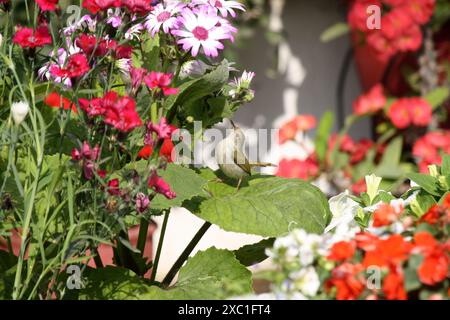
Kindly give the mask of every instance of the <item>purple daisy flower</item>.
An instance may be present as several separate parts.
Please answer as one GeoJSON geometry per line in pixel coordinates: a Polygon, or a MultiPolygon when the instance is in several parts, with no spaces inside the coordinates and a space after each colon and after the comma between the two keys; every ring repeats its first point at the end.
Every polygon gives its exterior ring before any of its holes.
{"type": "Polygon", "coordinates": [[[245,6],[237,1],[217,0],[194,0],[192,3],[196,5],[209,5],[212,7],[216,8],[216,9],[223,17],[227,17],[229,13],[233,18],[237,16],[235,10],[238,10],[245,11],[245,6]]]}
{"type": "Polygon", "coordinates": [[[176,28],[178,24],[178,20],[176,16],[186,5],[182,3],[175,2],[164,5],[161,3],[155,6],[151,13],[147,17],[144,26],[153,36],[160,31],[161,27],[165,33],[169,33],[171,30],[176,28]]]}
{"type": "Polygon", "coordinates": [[[172,34],[179,37],[177,43],[181,45],[184,51],[191,51],[192,56],[197,56],[201,48],[206,56],[217,57],[218,55],[218,50],[222,50],[225,46],[219,41],[227,39],[233,40],[232,31],[230,28],[221,24],[221,19],[214,10],[210,10],[209,6],[203,6],[193,10],[186,8],[182,11],[181,15],[178,19],[180,23],[180,29],[172,31],[172,34]]]}

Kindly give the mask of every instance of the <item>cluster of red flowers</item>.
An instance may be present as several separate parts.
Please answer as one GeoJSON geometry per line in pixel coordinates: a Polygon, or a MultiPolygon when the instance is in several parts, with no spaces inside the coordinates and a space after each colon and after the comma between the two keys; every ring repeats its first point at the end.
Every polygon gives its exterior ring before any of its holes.
{"type": "Polygon", "coordinates": [[[69,56],[66,66],[62,68],[56,65],[52,65],[50,69],[50,73],[55,77],[59,77],[64,79],[67,78],[75,78],[80,77],[87,73],[90,69],[88,62],[88,60],[84,54],[80,53],[77,53],[69,56]]]}
{"type": "Polygon", "coordinates": [[[319,165],[313,153],[308,158],[304,160],[292,159],[291,160],[285,159],[281,160],[278,166],[278,170],[276,174],[277,176],[287,178],[297,178],[305,180],[308,180],[315,177],[319,174],[319,165]]]}
{"type": "Polygon", "coordinates": [[[390,107],[388,112],[388,116],[394,126],[400,129],[404,129],[412,125],[416,126],[421,127],[427,126],[430,122],[432,118],[432,108],[430,104],[422,98],[418,97],[414,97],[410,98],[403,98],[399,99],[392,103],[390,107]]]}
{"type": "Polygon", "coordinates": [[[450,154],[450,130],[444,131],[436,131],[430,132],[418,139],[415,143],[413,147],[413,155],[418,158],[419,168],[420,172],[424,173],[428,173],[428,166],[434,164],[440,165],[442,161],[442,153],[450,154]]]}
{"type": "Polygon", "coordinates": [[[143,14],[147,13],[153,9],[151,4],[153,0],[83,0],[83,7],[90,11],[91,13],[95,14],[100,11],[104,11],[110,8],[120,8],[120,7],[128,9],[132,13],[143,14]]]}
{"type": "Polygon", "coordinates": [[[59,1],[60,0],[35,0],[42,12],[43,11],[54,11],[57,9],[57,5],[59,1]]]}
{"type": "Polygon", "coordinates": [[[90,101],[83,99],[79,99],[81,109],[87,113],[89,117],[95,117],[99,116],[103,117],[103,121],[107,124],[112,126],[118,130],[124,132],[128,132],[142,125],[142,121],[136,110],[136,105],[135,100],[127,96],[119,96],[116,92],[110,91],[105,94],[103,98],[95,98],[90,101]]]}
{"type": "Polygon", "coordinates": [[[13,42],[19,45],[23,48],[32,48],[41,47],[47,44],[52,44],[52,39],[49,33],[48,29],[46,25],[42,25],[33,30],[32,28],[24,27],[19,27],[16,32],[13,38],[13,42]]]}
{"type": "Polygon", "coordinates": [[[368,45],[376,50],[379,55],[387,58],[398,52],[415,51],[419,49],[422,42],[422,33],[420,27],[429,21],[433,13],[436,0],[353,0],[348,16],[348,22],[352,30],[362,32],[366,37],[368,45]],[[381,18],[381,28],[372,30],[368,28],[368,20],[373,12],[366,10],[372,5],[385,9],[381,18]]]}
{"type": "Polygon", "coordinates": [[[375,113],[383,109],[387,102],[386,98],[383,91],[383,87],[381,84],[377,84],[365,94],[362,95],[355,100],[353,104],[353,109],[354,113],[358,115],[371,114],[375,113]]]}
{"type": "MultiPolygon", "coordinates": [[[[440,241],[437,236],[427,231],[419,231],[409,240],[398,233],[382,237],[366,232],[358,233],[353,240],[336,242],[332,247],[327,259],[338,264],[332,271],[330,277],[326,283],[326,291],[336,288],[336,298],[340,300],[364,298],[369,299],[383,298],[393,300],[409,298],[404,272],[406,268],[414,268],[408,265],[412,256],[420,256],[422,260],[415,273],[418,280],[425,286],[436,286],[448,279],[448,275],[450,264],[450,244],[446,238],[440,241]],[[367,287],[367,280],[365,276],[365,271],[374,266],[386,271],[383,279],[382,288],[367,287]]],[[[440,228],[450,223],[450,194],[441,206],[437,205],[431,208],[417,223],[428,223],[431,228],[435,227],[440,228]]],[[[386,204],[379,208],[375,213],[379,217],[375,218],[381,226],[389,225],[399,220],[400,212],[386,204]]]]}
{"type": "Polygon", "coordinates": [[[97,39],[95,35],[82,34],[75,40],[75,44],[84,52],[86,56],[90,57],[92,54],[96,57],[101,57],[105,56],[109,52],[113,52],[115,59],[120,59],[125,58],[130,59],[132,54],[132,47],[127,45],[118,45],[116,41],[111,39],[97,39]]]}
{"type": "Polygon", "coordinates": [[[60,95],[56,92],[53,92],[46,96],[45,100],[44,98],[44,103],[48,106],[54,108],[58,108],[58,109],[62,107],[65,110],[69,110],[70,108],[72,112],[77,113],[78,113],[77,106],[68,99],[60,95]]]}
{"type": "Polygon", "coordinates": [[[312,115],[298,115],[292,120],[282,126],[279,132],[279,143],[282,144],[290,140],[294,140],[298,132],[304,132],[313,129],[316,125],[317,122],[315,117],[312,115]]]}

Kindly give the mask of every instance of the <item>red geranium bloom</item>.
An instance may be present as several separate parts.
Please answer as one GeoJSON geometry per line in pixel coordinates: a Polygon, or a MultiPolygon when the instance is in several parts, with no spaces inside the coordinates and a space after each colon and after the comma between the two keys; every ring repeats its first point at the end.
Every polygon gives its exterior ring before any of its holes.
{"type": "Polygon", "coordinates": [[[311,156],[304,160],[293,159],[291,160],[284,159],[280,161],[276,175],[280,177],[289,178],[297,178],[305,180],[308,180],[317,176],[319,172],[319,166],[315,158],[311,156]]]}
{"type": "Polygon", "coordinates": [[[55,11],[59,0],[36,0],[36,2],[42,11],[55,11]]]}
{"type": "Polygon", "coordinates": [[[422,33],[418,25],[413,24],[408,28],[404,29],[402,33],[395,39],[395,44],[399,51],[405,52],[408,51],[415,51],[419,49],[422,43],[423,38],[422,33]]]}
{"type": "Polygon", "coordinates": [[[353,1],[349,10],[347,18],[348,22],[350,26],[353,30],[359,30],[365,32],[369,31],[367,27],[367,21],[369,17],[370,13],[366,12],[369,5],[376,5],[381,7],[381,3],[377,0],[360,0],[358,1],[353,1]]]}
{"type": "Polygon", "coordinates": [[[434,285],[443,281],[447,278],[450,260],[448,254],[448,247],[447,249],[442,245],[428,232],[419,232],[414,235],[415,250],[424,255],[424,259],[417,271],[420,281],[425,284],[430,285],[434,285]]]}
{"type": "Polygon", "coordinates": [[[367,93],[359,97],[353,104],[353,110],[355,114],[360,115],[370,113],[374,113],[382,109],[386,104],[386,98],[383,92],[383,87],[381,84],[377,84],[367,93]]]}
{"type": "Polygon", "coordinates": [[[15,34],[13,38],[13,42],[20,45],[23,48],[31,48],[40,47],[52,43],[52,39],[50,35],[46,26],[39,26],[35,31],[31,28],[23,27],[19,27],[15,34]]]}
{"type": "Polygon", "coordinates": [[[62,105],[64,110],[68,110],[71,109],[73,113],[78,113],[77,106],[68,99],[62,96],[55,92],[52,92],[44,99],[44,103],[49,106],[53,108],[60,108],[62,105]]]}
{"type": "Polygon", "coordinates": [[[365,286],[365,282],[364,277],[360,274],[364,270],[361,264],[352,264],[347,262],[333,269],[331,277],[326,284],[327,290],[335,286],[337,290],[336,299],[341,300],[355,300],[361,295],[364,290],[365,286]]]}
{"type": "Polygon", "coordinates": [[[295,121],[291,120],[280,128],[279,133],[279,144],[283,144],[288,141],[291,140],[295,139],[295,137],[297,133],[297,126],[295,121]]]}
{"type": "Polygon", "coordinates": [[[404,240],[402,236],[398,234],[394,234],[386,239],[378,239],[375,243],[375,248],[371,250],[366,251],[365,258],[364,256],[363,264],[366,268],[371,266],[388,267],[393,266],[397,266],[401,262],[407,259],[409,253],[411,249],[411,244],[404,240]]]}
{"type": "Polygon", "coordinates": [[[83,0],[83,7],[90,11],[91,13],[95,14],[100,11],[105,10],[109,8],[120,7],[121,3],[120,2],[122,1],[118,0],[83,0]]]}
{"type": "Polygon", "coordinates": [[[416,98],[409,98],[408,100],[411,106],[410,109],[410,113],[411,119],[413,124],[417,126],[426,126],[430,123],[432,116],[432,108],[430,104],[426,101],[424,99],[415,97],[416,98]]]}
{"type": "Polygon", "coordinates": [[[76,53],[78,54],[71,55],[68,59],[68,63],[66,68],[65,69],[66,73],[69,78],[73,78],[82,76],[90,70],[87,59],[85,55],[80,53],[76,53]]]}
{"type": "Polygon", "coordinates": [[[169,86],[172,80],[172,74],[167,74],[159,72],[156,72],[152,71],[149,75],[144,78],[144,81],[150,89],[154,89],[158,88],[161,89],[166,96],[175,94],[179,93],[177,88],[170,88],[169,86]]]}
{"type": "Polygon", "coordinates": [[[385,295],[387,300],[407,300],[407,294],[404,287],[404,278],[402,274],[398,272],[394,269],[384,278],[383,285],[383,291],[385,295]]]}
{"type": "Polygon", "coordinates": [[[409,0],[399,9],[404,10],[409,14],[415,22],[421,24],[425,24],[429,21],[433,14],[435,5],[435,0],[409,0]]]}
{"type": "Polygon", "coordinates": [[[388,204],[381,204],[377,210],[375,210],[373,217],[373,226],[376,227],[380,227],[389,225],[398,220],[399,217],[401,213],[401,211],[397,211],[394,207],[388,204]]]}
{"type": "Polygon", "coordinates": [[[400,129],[404,129],[411,125],[411,121],[409,109],[409,102],[407,98],[402,98],[404,99],[399,99],[394,102],[390,107],[388,113],[388,115],[391,121],[394,125],[395,126],[400,129]]]}
{"type": "Polygon", "coordinates": [[[340,242],[334,243],[330,250],[330,253],[327,258],[332,261],[337,261],[337,262],[345,260],[350,259],[354,256],[356,248],[355,242],[341,241],[340,242]]]}
{"type": "Polygon", "coordinates": [[[315,117],[312,115],[304,114],[306,115],[299,115],[295,117],[294,121],[298,131],[307,131],[313,129],[316,125],[317,122],[315,117]]]}

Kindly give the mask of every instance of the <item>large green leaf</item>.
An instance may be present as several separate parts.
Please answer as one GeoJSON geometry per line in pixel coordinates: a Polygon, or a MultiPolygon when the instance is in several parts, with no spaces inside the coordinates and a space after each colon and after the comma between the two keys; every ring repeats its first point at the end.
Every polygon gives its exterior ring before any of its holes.
{"type": "Polygon", "coordinates": [[[166,171],[159,171],[159,173],[164,180],[170,185],[172,190],[176,192],[176,199],[169,200],[162,195],[158,195],[152,200],[151,207],[153,209],[160,210],[177,206],[181,206],[184,201],[196,196],[203,194],[203,187],[206,185],[207,181],[192,170],[191,169],[174,164],[168,164],[166,171]]]}
{"type": "Polygon", "coordinates": [[[265,239],[257,243],[246,245],[240,248],[234,252],[236,257],[242,264],[246,266],[250,266],[261,262],[267,259],[269,257],[265,254],[265,250],[272,247],[275,239],[270,237],[269,239],[265,239]]]}
{"type": "Polygon", "coordinates": [[[436,178],[429,175],[424,174],[414,173],[412,172],[407,175],[408,178],[416,183],[426,191],[431,194],[435,196],[440,196],[441,192],[439,190],[438,185],[438,181],[436,178]]]}
{"type": "Polygon", "coordinates": [[[424,97],[430,104],[431,105],[433,109],[435,109],[442,105],[447,99],[449,96],[449,89],[445,87],[440,87],[432,91],[424,97]]]}
{"type": "Polygon", "coordinates": [[[227,192],[223,195],[217,195],[201,203],[198,211],[194,213],[200,217],[228,231],[253,234],[270,237],[275,237],[285,234],[292,228],[303,228],[309,232],[322,233],[331,215],[327,200],[319,189],[304,181],[297,179],[285,179],[277,177],[260,176],[249,181],[248,185],[233,193],[227,192]]]}
{"type": "Polygon", "coordinates": [[[382,158],[380,163],[376,169],[374,173],[379,176],[389,179],[397,179],[401,177],[405,173],[400,164],[401,156],[403,145],[403,141],[402,137],[397,137],[389,143],[385,150],[382,158]]]}
{"type": "Polygon", "coordinates": [[[110,299],[173,300],[210,299],[224,299],[232,296],[250,293],[252,288],[251,272],[241,265],[232,252],[225,250],[219,250],[215,248],[211,248],[206,251],[197,253],[194,257],[190,258],[180,272],[177,284],[167,290],[154,286],[150,286],[147,281],[134,275],[131,271],[124,269],[109,267],[101,269],[90,270],[87,276],[87,283],[85,288],[81,290],[79,297],[83,299],[110,299]]]}

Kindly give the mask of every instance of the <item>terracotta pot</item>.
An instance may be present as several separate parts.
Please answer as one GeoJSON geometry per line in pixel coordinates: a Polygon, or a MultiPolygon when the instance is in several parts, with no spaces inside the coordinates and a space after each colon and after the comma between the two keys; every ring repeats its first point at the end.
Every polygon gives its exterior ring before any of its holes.
{"type": "MultiPolygon", "coordinates": [[[[144,257],[152,260],[153,252],[153,235],[156,229],[156,225],[153,221],[149,224],[146,243],[144,251],[144,257]]],[[[104,266],[109,265],[114,265],[113,260],[113,248],[107,245],[101,244],[98,249],[98,251],[104,266]]],[[[12,230],[11,242],[14,254],[17,256],[19,255],[20,247],[20,235],[18,230],[12,230]]],[[[138,236],[139,232],[139,226],[134,226],[129,229],[128,233],[130,242],[133,246],[137,245],[138,236]]],[[[0,250],[6,251],[8,250],[7,241],[0,237],[0,250]]],[[[95,263],[93,259],[90,259],[88,263],[89,266],[95,268],[95,263]]],[[[146,277],[150,277],[150,271],[144,276],[146,277]]]]}

